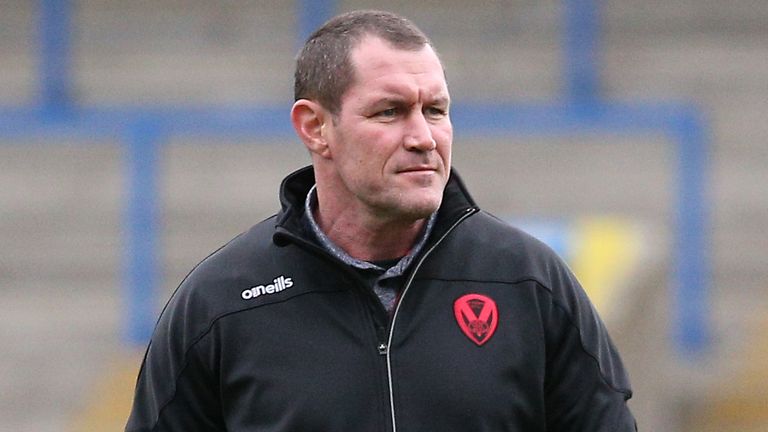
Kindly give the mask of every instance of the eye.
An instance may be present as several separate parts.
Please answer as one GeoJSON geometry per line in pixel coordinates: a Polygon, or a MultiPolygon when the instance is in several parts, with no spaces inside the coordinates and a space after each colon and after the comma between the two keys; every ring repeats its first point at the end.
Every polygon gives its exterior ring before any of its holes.
{"type": "Polygon", "coordinates": [[[434,118],[441,118],[446,116],[447,114],[447,110],[443,108],[434,106],[436,107],[429,107],[426,109],[426,113],[429,117],[434,118]]]}
{"type": "Polygon", "coordinates": [[[392,117],[396,116],[398,112],[398,108],[388,108],[377,113],[376,116],[381,117],[392,117]]]}

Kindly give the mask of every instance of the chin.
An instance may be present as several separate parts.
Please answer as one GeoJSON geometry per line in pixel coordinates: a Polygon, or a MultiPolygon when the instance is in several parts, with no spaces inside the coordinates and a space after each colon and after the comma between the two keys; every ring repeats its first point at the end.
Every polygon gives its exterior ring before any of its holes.
{"type": "Polygon", "coordinates": [[[417,201],[413,201],[401,207],[401,213],[409,218],[414,220],[426,218],[428,217],[438,209],[442,200],[442,196],[441,194],[438,198],[430,197],[426,197],[417,201]]]}

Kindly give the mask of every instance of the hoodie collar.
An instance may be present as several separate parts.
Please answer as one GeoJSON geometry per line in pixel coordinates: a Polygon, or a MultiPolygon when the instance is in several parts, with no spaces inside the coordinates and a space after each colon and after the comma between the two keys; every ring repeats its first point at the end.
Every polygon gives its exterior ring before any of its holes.
{"type": "MultiPolygon", "coordinates": [[[[311,238],[311,233],[307,232],[303,219],[306,198],[310,190],[315,185],[315,178],[312,166],[306,166],[286,176],[280,187],[280,197],[281,209],[276,218],[276,232],[273,240],[279,245],[284,245],[288,239],[285,235],[291,235],[306,239],[311,238]]],[[[445,230],[449,229],[453,222],[470,209],[478,208],[455,169],[451,169],[450,177],[444,191],[443,198],[430,238],[439,238],[445,230]]]]}

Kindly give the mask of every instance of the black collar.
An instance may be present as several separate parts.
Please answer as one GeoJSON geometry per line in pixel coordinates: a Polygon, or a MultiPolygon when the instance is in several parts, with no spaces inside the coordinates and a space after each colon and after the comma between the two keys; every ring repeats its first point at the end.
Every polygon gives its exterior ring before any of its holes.
{"type": "MultiPolygon", "coordinates": [[[[315,183],[315,178],[312,166],[306,166],[286,176],[280,187],[280,197],[281,209],[276,218],[276,225],[277,231],[273,240],[278,244],[285,244],[285,239],[281,234],[286,232],[293,235],[306,239],[307,235],[302,219],[304,208],[304,201],[310,189],[315,183]]],[[[455,169],[451,169],[451,173],[445,189],[443,198],[431,238],[440,238],[445,231],[449,229],[454,222],[471,209],[477,209],[476,204],[455,169]]]]}

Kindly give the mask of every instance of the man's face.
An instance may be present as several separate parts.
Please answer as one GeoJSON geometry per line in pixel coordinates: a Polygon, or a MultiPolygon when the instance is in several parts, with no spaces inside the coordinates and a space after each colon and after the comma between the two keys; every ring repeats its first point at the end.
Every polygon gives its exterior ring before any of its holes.
{"type": "Polygon", "coordinates": [[[327,140],[334,168],[344,187],[333,192],[337,203],[370,212],[377,217],[410,219],[414,220],[428,216],[440,206],[443,191],[449,175],[452,139],[452,127],[448,113],[450,99],[441,63],[431,47],[426,45],[418,51],[407,51],[394,48],[387,42],[375,37],[366,37],[351,53],[351,60],[355,70],[355,80],[342,97],[340,111],[332,123],[326,125],[327,140]]]}

